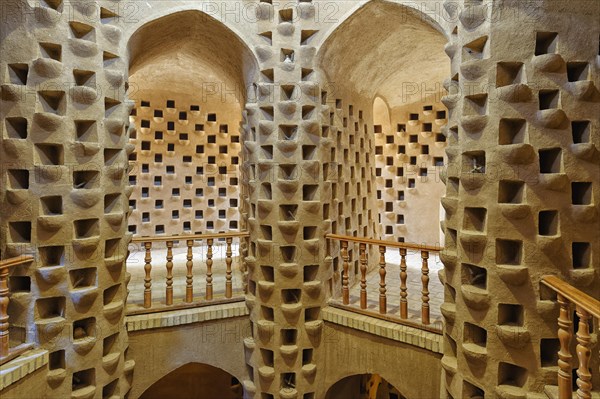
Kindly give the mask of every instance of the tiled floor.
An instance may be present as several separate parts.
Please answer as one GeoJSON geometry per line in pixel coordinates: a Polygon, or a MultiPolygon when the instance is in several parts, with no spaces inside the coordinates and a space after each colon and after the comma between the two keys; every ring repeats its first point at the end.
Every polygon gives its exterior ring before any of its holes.
{"type": "MultiPolygon", "coordinates": [[[[420,253],[409,253],[407,257],[407,278],[409,319],[419,322],[421,314],[421,260],[420,253]]],[[[399,315],[400,291],[400,282],[399,269],[400,257],[397,251],[390,250],[386,257],[387,264],[386,268],[387,302],[388,314],[399,315]]],[[[127,271],[132,274],[128,288],[130,292],[128,299],[128,304],[142,304],[144,288],[144,251],[131,253],[127,263],[127,271]]],[[[440,307],[443,302],[443,287],[437,276],[438,272],[443,266],[437,255],[431,254],[429,261],[429,271],[430,311],[432,324],[441,323],[440,307]]],[[[166,282],[166,249],[152,249],[152,295],[153,303],[164,303],[166,282]]],[[[173,248],[173,286],[175,303],[182,302],[185,297],[187,250],[183,245],[179,248],[173,248]]],[[[206,246],[200,245],[194,247],[193,283],[195,300],[203,300],[206,290],[206,246]]],[[[219,242],[213,246],[213,287],[215,299],[223,298],[225,289],[225,245],[219,242]]],[[[368,309],[378,313],[379,299],[379,268],[375,267],[367,276],[368,309]]],[[[234,296],[242,294],[242,275],[239,269],[239,258],[235,256],[232,265],[233,272],[232,281],[234,296]]],[[[351,289],[351,304],[359,305],[360,286],[356,283],[351,289]]],[[[235,243],[232,249],[234,256],[239,252],[235,243]]],[[[371,259],[369,264],[373,265],[378,261],[371,259]]]]}

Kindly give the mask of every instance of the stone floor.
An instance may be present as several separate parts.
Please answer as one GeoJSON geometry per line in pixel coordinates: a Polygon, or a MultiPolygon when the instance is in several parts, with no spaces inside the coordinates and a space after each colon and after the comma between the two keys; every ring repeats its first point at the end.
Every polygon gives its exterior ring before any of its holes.
{"type": "MultiPolygon", "coordinates": [[[[409,319],[419,322],[421,314],[421,253],[415,252],[407,254],[407,276],[409,319]]],[[[401,256],[395,251],[390,249],[386,257],[387,310],[389,315],[399,315],[400,291],[399,265],[401,256]]],[[[143,305],[144,279],[144,251],[132,250],[127,262],[127,271],[132,274],[128,287],[129,291],[128,305],[143,305]]],[[[429,283],[431,324],[441,326],[440,306],[443,302],[443,287],[438,277],[438,272],[443,266],[438,256],[431,254],[429,261],[429,283]]],[[[152,294],[153,306],[165,303],[166,271],[166,249],[152,249],[152,294]]],[[[185,299],[187,250],[183,245],[179,248],[173,248],[173,280],[174,302],[179,303],[185,299]]],[[[206,290],[206,245],[196,245],[194,249],[193,284],[195,301],[203,301],[206,290]]],[[[225,286],[225,244],[218,242],[213,247],[213,287],[215,299],[224,298],[225,286]]],[[[367,277],[368,309],[378,313],[379,299],[379,267],[374,267],[369,273],[367,277]]],[[[242,275],[239,269],[239,258],[234,256],[232,266],[232,281],[234,297],[243,295],[242,282],[242,275]]],[[[359,284],[354,284],[351,288],[351,304],[359,307],[360,289],[359,284]]],[[[234,255],[238,255],[238,246],[234,244],[232,250],[234,255]]],[[[376,260],[370,259],[370,265],[375,266],[376,260]]]]}

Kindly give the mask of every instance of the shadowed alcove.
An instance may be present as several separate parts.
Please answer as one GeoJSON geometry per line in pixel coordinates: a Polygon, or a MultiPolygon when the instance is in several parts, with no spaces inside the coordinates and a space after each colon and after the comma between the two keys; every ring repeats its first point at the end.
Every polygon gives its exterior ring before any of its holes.
{"type": "Polygon", "coordinates": [[[168,397],[186,398],[207,399],[241,399],[243,390],[241,385],[237,378],[218,368],[206,364],[194,363],[189,363],[173,371],[160,379],[151,386],[142,394],[141,399],[162,399],[168,397]]]}

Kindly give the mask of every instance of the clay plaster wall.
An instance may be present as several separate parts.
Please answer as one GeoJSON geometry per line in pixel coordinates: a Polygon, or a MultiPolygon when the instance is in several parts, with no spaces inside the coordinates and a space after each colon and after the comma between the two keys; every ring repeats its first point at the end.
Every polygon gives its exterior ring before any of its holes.
{"type": "Polygon", "coordinates": [[[375,117],[375,149],[377,194],[381,228],[381,237],[388,240],[421,243],[431,245],[441,245],[441,234],[440,221],[443,217],[439,201],[445,190],[442,178],[446,163],[446,139],[442,133],[442,127],[447,123],[445,106],[439,102],[441,95],[437,95],[409,104],[399,106],[391,110],[387,124],[375,117]]]}
{"type": "Polygon", "coordinates": [[[12,270],[10,280],[12,294],[9,309],[12,339],[30,342],[49,351],[49,372],[46,380],[48,397],[59,398],[103,392],[107,395],[124,395],[129,389],[128,372],[134,363],[124,356],[127,346],[127,336],[123,326],[126,280],[124,264],[129,236],[126,230],[127,197],[129,193],[126,187],[128,115],[131,108],[126,96],[125,63],[121,51],[123,27],[118,14],[112,11],[113,1],[99,1],[94,3],[50,1],[17,1],[2,3],[0,97],[1,142],[0,147],[1,179],[0,188],[0,253],[2,258],[32,253],[35,261],[12,270]]]}
{"type": "MultiPolygon", "coordinates": [[[[445,318],[445,384],[449,397],[459,398],[468,395],[496,395],[502,397],[544,397],[542,390],[546,384],[556,385],[559,341],[557,335],[558,304],[555,295],[540,283],[543,275],[556,275],[583,291],[597,298],[600,271],[598,202],[600,197],[600,129],[600,80],[599,67],[600,3],[583,1],[542,2],[530,9],[520,2],[502,1],[476,3],[465,1],[462,14],[446,50],[452,61],[452,78],[446,82],[450,94],[442,99],[449,109],[449,122],[447,127],[449,163],[446,196],[441,200],[446,210],[445,250],[441,257],[445,265],[446,300],[442,307],[445,318]]],[[[591,369],[598,371],[598,344],[592,344],[591,369]]],[[[592,373],[595,387],[600,376],[592,373]]]]}
{"type": "Polygon", "coordinates": [[[146,236],[161,234],[171,235],[199,233],[213,233],[239,230],[240,172],[240,139],[239,128],[241,113],[239,104],[234,102],[221,102],[220,98],[210,101],[171,92],[150,89],[135,92],[136,107],[131,118],[136,127],[135,137],[129,140],[137,147],[128,160],[134,165],[129,175],[130,184],[136,186],[128,203],[134,208],[129,217],[129,231],[135,235],[146,236]]]}

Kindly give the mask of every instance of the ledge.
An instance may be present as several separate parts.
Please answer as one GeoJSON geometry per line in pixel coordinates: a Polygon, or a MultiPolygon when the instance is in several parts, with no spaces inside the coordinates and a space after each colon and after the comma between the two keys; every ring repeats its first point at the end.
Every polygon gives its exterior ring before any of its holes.
{"type": "Polygon", "coordinates": [[[5,364],[0,367],[0,391],[44,366],[48,363],[49,359],[48,351],[40,349],[36,349],[27,352],[13,360],[5,364]]]}
{"type": "Polygon", "coordinates": [[[323,319],[328,322],[341,325],[362,331],[385,338],[415,346],[441,354],[443,351],[443,344],[442,335],[395,323],[331,307],[325,307],[322,312],[323,319]]]}
{"type": "Polygon", "coordinates": [[[125,320],[127,331],[136,331],[149,329],[170,327],[195,323],[206,321],[216,320],[249,315],[249,310],[244,301],[233,303],[187,309],[160,312],[140,315],[126,316],[125,320]]]}

